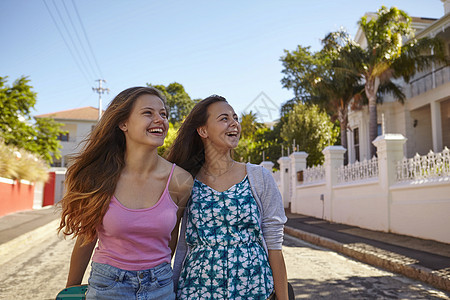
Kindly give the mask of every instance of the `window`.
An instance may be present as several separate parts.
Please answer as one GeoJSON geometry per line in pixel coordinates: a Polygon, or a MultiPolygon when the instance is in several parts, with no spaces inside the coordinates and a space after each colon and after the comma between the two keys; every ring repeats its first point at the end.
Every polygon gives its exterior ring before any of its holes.
{"type": "Polygon", "coordinates": [[[381,136],[382,134],[382,124],[377,124],[377,136],[381,136]]]}
{"type": "Polygon", "coordinates": [[[52,167],[61,167],[62,163],[61,164],[61,159],[55,160],[57,159],[53,158],[53,162],[51,164],[52,167]]]}
{"type": "Polygon", "coordinates": [[[355,154],[355,159],[356,161],[360,161],[360,151],[359,134],[359,128],[354,128],[353,131],[353,138],[355,154]]]}
{"type": "Polygon", "coordinates": [[[69,140],[69,133],[65,133],[67,134],[61,134],[58,136],[58,140],[68,142],[69,140]]]}

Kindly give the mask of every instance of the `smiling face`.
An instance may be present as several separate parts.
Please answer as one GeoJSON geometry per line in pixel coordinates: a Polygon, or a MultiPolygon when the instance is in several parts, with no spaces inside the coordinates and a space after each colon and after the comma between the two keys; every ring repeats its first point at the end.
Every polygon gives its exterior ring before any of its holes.
{"type": "Polygon", "coordinates": [[[163,145],[169,126],[166,109],[162,100],[158,96],[147,94],[145,94],[140,96],[136,99],[129,117],[126,122],[122,123],[119,127],[125,134],[127,146],[139,144],[148,145],[158,147],[163,145]]]}
{"type": "Polygon", "coordinates": [[[238,120],[238,117],[231,106],[225,101],[212,103],[208,108],[208,118],[206,124],[197,130],[205,143],[209,143],[215,147],[228,150],[234,149],[238,146],[241,130],[241,126],[238,120]]]}

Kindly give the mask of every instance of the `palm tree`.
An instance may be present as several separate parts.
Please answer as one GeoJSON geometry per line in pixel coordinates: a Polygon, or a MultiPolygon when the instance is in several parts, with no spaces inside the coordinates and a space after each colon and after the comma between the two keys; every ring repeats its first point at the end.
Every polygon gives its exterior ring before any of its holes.
{"type": "Polygon", "coordinates": [[[252,138],[258,129],[264,127],[264,124],[258,122],[257,119],[257,114],[256,114],[251,111],[248,113],[243,112],[241,115],[241,122],[240,120],[241,128],[241,137],[244,138],[252,138]]]}
{"type": "MultiPolygon", "coordinates": [[[[311,84],[314,88],[312,101],[321,104],[333,118],[337,118],[340,124],[341,144],[344,148],[348,149],[347,133],[348,121],[348,108],[351,101],[356,98],[360,98],[365,87],[360,83],[360,76],[354,72],[346,71],[353,66],[351,61],[346,59],[353,56],[351,52],[353,49],[347,46],[351,40],[349,34],[342,30],[335,32],[329,33],[322,42],[324,46],[320,53],[325,57],[321,60],[326,63],[322,66],[315,69],[319,71],[314,78],[310,78],[311,84]]],[[[348,163],[348,151],[345,155],[345,163],[348,163]]]]}
{"type": "MultiPolygon", "coordinates": [[[[397,78],[402,78],[407,82],[417,72],[427,68],[435,61],[444,61],[444,53],[442,43],[438,38],[425,38],[418,40],[413,39],[414,34],[410,18],[407,13],[394,7],[388,9],[383,6],[377,12],[376,17],[369,19],[365,16],[358,21],[367,41],[367,45],[365,49],[355,43],[348,45],[353,49],[351,53],[353,61],[355,69],[365,81],[365,93],[368,99],[369,115],[369,131],[370,143],[376,138],[377,134],[377,95],[380,91],[382,85],[384,90],[390,90],[397,99],[403,101],[405,97],[400,87],[391,80],[397,78]],[[402,43],[405,38],[409,39],[407,43],[402,43]]],[[[371,143],[371,156],[375,155],[375,146],[371,143]]]]}
{"type": "MultiPolygon", "coordinates": [[[[341,140],[341,146],[348,148],[347,136],[346,133],[348,125],[348,107],[351,100],[359,96],[364,89],[360,82],[360,76],[358,72],[351,72],[347,71],[354,68],[353,61],[347,59],[355,57],[351,52],[354,49],[348,46],[350,39],[349,35],[345,31],[341,31],[329,33],[322,42],[324,46],[322,50],[314,53],[310,52],[309,47],[304,47],[298,46],[296,50],[291,53],[285,50],[285,56],[281,58],[284,68],[282,72],[286,75],[282,80],[283,86],[294,91],[295,98],[284,104],[281,110],[282,117],[291,110],[292,110],[296,103],[314,103],[325,109],[332,119],[338,119],[340,124],[341,140]]],[[[344,162],[348,161],[346,153],[344,162]]]]}

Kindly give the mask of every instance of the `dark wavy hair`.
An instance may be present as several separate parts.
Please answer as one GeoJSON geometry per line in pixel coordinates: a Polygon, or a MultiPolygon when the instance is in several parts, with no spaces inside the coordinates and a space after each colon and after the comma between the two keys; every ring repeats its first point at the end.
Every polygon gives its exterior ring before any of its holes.
{"type": "Polygon", "coordinates": [[[97,226],[100,225],[109,206],[110,200],[113,195],[121,172],[125,165],[125,157],[126,141],[125,136],[119,125],[128,119],[135,103],[137,98],[144,94],[154,95],[161,99],[165,106],[165,100],[160,91],[152,87],[133,87],[120,92],[111,102],[98,123],[88,137],[83,141],[84,145],[82,151],[73,157],[73,163],[69,167],[65,178],[66,192],[60,203],[62,210],[62,214],[58,232],[62,231],[65,236],[73,234],[74,238],[78,236],[83,238],[83,245],[95,240],[97,226]]]}
{"type": "Polygon", "coordinates": [[[203,165],[205,161],[204,145],[197,131],[198,128],[206,124],[208,117],[208,108],[211,104],[222,101],[227,102],[224,97],[216,95],[212,95],[197,103],[186,118],[178,131],[178,135],[170,148],[166,159],[176,164],[186,170],[194,177],[195,177],[203,165]]]}

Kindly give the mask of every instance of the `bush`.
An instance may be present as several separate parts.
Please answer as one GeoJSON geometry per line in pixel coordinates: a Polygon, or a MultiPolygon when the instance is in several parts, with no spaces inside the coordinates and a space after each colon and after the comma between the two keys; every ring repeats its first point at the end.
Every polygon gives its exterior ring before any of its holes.
{"type": "Polygon", "coordinates": [[[9,178],[9,179],[18,180],[24,179],[33,182],[39,181],[44,182],[48,179],[48,168],[45,162],[31,153],[22,149],[18,149],[14,147],[5,145],[3,142],[0,142],[0,177],[9,178]]]}

